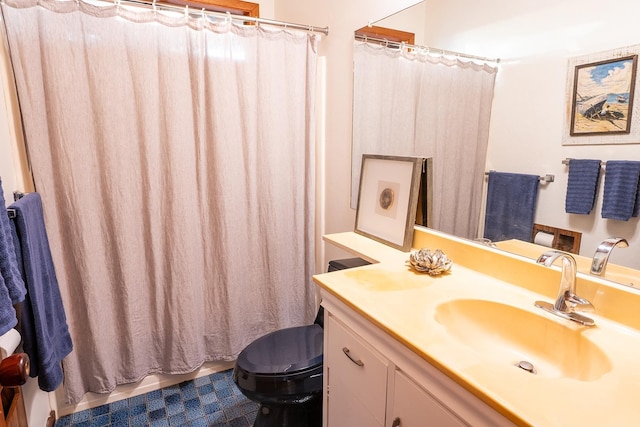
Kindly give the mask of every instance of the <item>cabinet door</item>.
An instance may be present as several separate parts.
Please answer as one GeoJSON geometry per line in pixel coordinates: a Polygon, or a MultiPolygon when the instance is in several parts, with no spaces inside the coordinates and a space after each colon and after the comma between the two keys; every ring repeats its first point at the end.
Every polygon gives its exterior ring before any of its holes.
{"type": "Polygon", "coordinates": [[[328,382],[327,406],[329,427],[360,426],[372,427],[384,425],[387,387],[387,361],[368,345],[364,340],[334,318],[330,316],[325,327],[328,342],[325,351],[325,363],[327,364],[328,382]]]}
{"type": "Polygon", "coordinates": [[[402,372],[396,370],[393,400],[392,408],[392,412],[387,425],[395,427],[426,427],[430,426],[439,427],[459,427],[467,425],[441,404],[426,391],[417,385],[402,372]]]}

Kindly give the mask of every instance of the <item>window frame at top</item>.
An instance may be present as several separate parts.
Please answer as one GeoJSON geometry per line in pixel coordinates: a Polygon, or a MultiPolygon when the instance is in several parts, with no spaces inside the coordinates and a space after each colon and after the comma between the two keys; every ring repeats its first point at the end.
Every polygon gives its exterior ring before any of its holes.
{"type": "Polygon", "coordinates": [[[195,1],[189,0],[159,0],[158,4],[164,3],[174,5],[185,6],[189,6],[190,8],[201,9],[218,12],[228,12],[232,14],[259,18],[259,4],[240,0],[199,0],[195,1]]]}
{"type": "MultiPolygon", "coordinates": [[[[377,26],[365,26],[355,31],[356,36],[364,37],[382,40],[386,40],[390,43],[406,43],[410,45],[415,45],[415,34],[411,32],[408,32],[395,29],[377,26]]],[[[378,43],[382,44],[384,42],[378,41],[371,41],[374,43],[378,43]]]]}

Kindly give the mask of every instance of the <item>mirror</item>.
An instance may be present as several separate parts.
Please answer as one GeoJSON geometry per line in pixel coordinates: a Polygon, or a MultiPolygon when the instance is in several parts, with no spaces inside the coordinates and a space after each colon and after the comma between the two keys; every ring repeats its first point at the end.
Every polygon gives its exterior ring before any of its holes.
{"type": "MultiPolygon", "coordinates": [[[[416,45],[429,45],[426,39],[427,5],[423,2],[381,20],[369,23],[378,26],[414,33],[416,45]]],[[[618,283],[640,285],[640,272],[631,267],[638,267],[618,260],[615,253],[626,249],[616,249],[612,251],[610,262],[602,278],[618,283]]],[[[535,258],[549,248],[542,247],[526,242],[507,242],[496,245],[500,249],[530,258],[535,258]]],[[[582,250],[583,256],[576,256],[580,273],[589,274],[592,257],[597,245],[590,241],[586,246],[583,240],[582,250]]],[[[631,238],[630,233],[624,229],[620,232],[618,227],[607,227],[605,236],[603,232],[597,233],[605,238],[616,234],[624,237],[631,238]]],[[[354,73],[354,103],[353,110],[355,124],[359,110],[356,102],[355,89],[362,71],[355,68],[354,73]]],[[[588,224],[584,218],[579,218],[573,228],[586,230],[585,234],[591,232],[595,226],[588,224]]],[[[539,159],[539,172],[543,175],[547,172],[549,161],[545,163],[543,159],[539,159]]],[[[560,183],[550,191],[564,192],[565,187],[560,183]]],[[[557,169],[561,169],[555,175],[567,175],[567,170],[556,164],[557,169]]],[[[479,224],[484,213],[479,212],[473,220],[479,224]]],[[[562,159],[559,155],[553,157],[554,162],[560,163],[562,159]]],[[[563,207],[554,208],[556,217],[563,207]]],[[[537,210],[549,208],[539,204],[537,210]]],[[[354,127],[354,139],[358,137],[354,127]]],[[[566,57],[564,57],[561,62],[566,64],[566,57]]],[[[433,155],[436,162],[439,156],[433,155]]],[[[482,164],[483,171],[488,167],[482,164]]],[[[482,203],[486,197],[483,193],[482,198],[482,203]]],[[[451,234],[462,236],[455,232],[451,232],[451,234]]],[[[486,180],[481,183],[486,187],[486,180]]],[[[597,214],[595,220],[600,219],[597,214]]],[[[375,87],[369,84],[369,88],[375,87]]],[[[517,152],[512,155],[517,156],[517,152]]],[[[528,159],[530,164],[532,159],[528,159]]]]}

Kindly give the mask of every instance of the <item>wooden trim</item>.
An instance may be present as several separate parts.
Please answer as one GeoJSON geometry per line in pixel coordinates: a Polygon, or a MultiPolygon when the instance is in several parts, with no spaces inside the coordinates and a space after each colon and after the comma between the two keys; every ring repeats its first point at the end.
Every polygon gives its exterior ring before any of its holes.
{"type": "Polygon", "coordinates": [[[410,44],[415,44],[415,35],[414,33],[388,28],[376,26],[365,26],[355,31],[355,35],[370,37],[378,39],[385,39],[392,42],[402,42],[410,44]]]}
{"type": "Polygon", "coordinates": [[[184,0],[162,0],[157,3],[160,4],[164,3],[183,6],[187,5],[197,9],[204,9],[217,12],[229,12],[233,14],[254,17],[259,17],[259,4],[240,0],[200,0],[196,1],[184,0]]]}
{"type": "Polygon", "coordinates": [[[55,425],[56,419],[56,415],[55,411],[52,410],[50,413],[48,418],[46,422],[46,427],[54,427],[55,425]]]}

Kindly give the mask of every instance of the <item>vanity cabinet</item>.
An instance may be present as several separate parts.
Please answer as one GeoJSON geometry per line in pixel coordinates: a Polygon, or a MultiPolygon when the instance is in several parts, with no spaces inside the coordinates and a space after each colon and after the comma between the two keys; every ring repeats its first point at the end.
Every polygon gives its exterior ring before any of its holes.
{"type": "Polygon", "coordinates": [[[385,415],[388,361],[374,349],[343,324],[334,316],[329,316],[325,326],[325,331],[328,329],[325,359],[329,361],[330,378],[328,399],[327,401],[330,408],[328,415],[328,426],[384,426],[385,415]]]}
{"type": "Polygon", "coordinates": [[[395,382],[390,405],[391,409],[390,416],[392,427],[425,427],[429,426],[440,427],[462,427],[467,425],[445,407],[434,397],[428,392],[419,386],[401,371],[396,370],[394,377],[395,382]]]}
{"type": "Polygon", "coordinates": [[[511,422],[364,317],[332,295],[322,290],[322,297],[325,310],[324,353],[324,406],[323,427],[357,426],[378,427],[408,427],[513,426],[511,422]]]}

